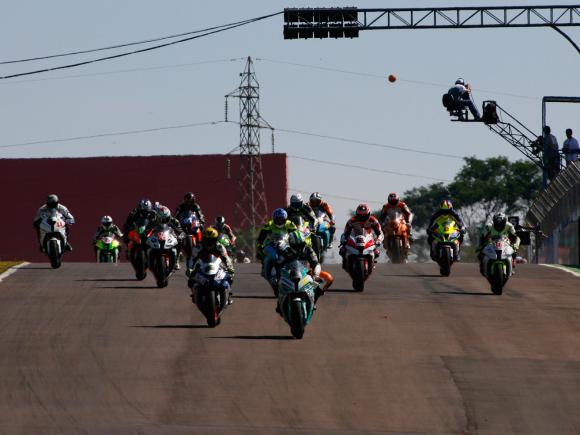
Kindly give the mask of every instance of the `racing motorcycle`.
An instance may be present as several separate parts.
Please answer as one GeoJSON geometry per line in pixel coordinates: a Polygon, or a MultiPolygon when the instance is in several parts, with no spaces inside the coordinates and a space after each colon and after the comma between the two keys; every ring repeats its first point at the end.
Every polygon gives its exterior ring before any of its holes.
{"type": "Polygon", "coordinates": [[[431,234],[433,239],[432,246],[433,258],[438,264],[440,268],[440,274],[443,276],[449,276],[451,271],[451,267],[458,254],[460,245],[459,241],[461,234],[456,221],[452,217],[443,215],[436,219],[431,229],[431,234]]]}
{"type": "Polygon", "coordinates": [[[322,264],[324,257],[324,253],[328,248],[330,244],[331,240],[331,235],[330,230],[331,226],[330,219],[326,213],[322,210],[316,210],[315,214],[316,214],[315,233],[321,240],[321,254],[319,260],[322,264]]]}
{"type": "Polygon", "coordinates": [[[269,283],[276,297],[278,294],[279,270],[279,265],[282,260],[281,256],[279,254],[285,250],[288,246],[288,233],[274,233],[270,235],[266,241],[264,251],[264,269],[267,267],[270,269],[268,274],[264,273],[264,277],[270,276],[269,283]],[[268,266],[265,265],[268,262],[268,266]]]}
{"type": "Polygon", "coordinates": [[[295,338],[300,339],[303,337],[305,328],[310,321],[314,311],[315,292],[319,284],[308,273],[308,268],[301,262],[297,260],[293,260],[284,264],[281,270],[281,276],[279,281],[278,296],[278,308],[281,315],[290,327],[291,333],[295,338]]]}
{"type": "Polygon", "coordinates": [[[151,231],[147,231],[147,227],[149,223],[148,219],[143,218],[135,222],[134,226],[128,233],[129,242],[127,246],[129,260],[134,268],[137,280],[142,280],[146,278],[148,267],[146,248],[143,244],[151,233],[151,231]]]}
{"type": "MultiPolygon", "coordinates": [[[[313,231],[301,216],[292,216],[290,219],[296,226],[299,232],[301,233],[303,240],[305,240],[307,245],[311,246],[315,253],[319,261],[322,262],[323,250],[323,240],[320,235],[313,231]]],[[[315,224],[315,231],[316,229],[316,222],[315,224]]]]}
{"type": "Polygon", "coordinates": [[[221,315],[228,305],[228,301],[230,289],[230,278],[220,257],[211,254],[207,254],[198,259],[191,275],[190,279],[193,283],[192,288],[192,301],[195,303],[199,310],[206,318],[208,326],[213,327],[217,326],[221,320],[221,315]]]}
{"type": "Polygon", "coordinates": [[[390,209],[384,223],[383,230],[385,237],[383,245],[391,262],[397,264],[407,262],[410,247],[409,242],[409,230],[404,216],[400,209],[390,209]]]}
{"type": "Polygon", "coordinates": [[[375,239],[371,228],[354,228],[344,243],[345,251],[342,267],[346,269],[353,281],[352,285],[355,290],[360,292],[364,291],[364,284],[374,269],[375,247],[375,239]]]}
{"type": "Polygon", "coordinates": [[[187,275],[191,272],[193,265],[192,263],[198,249],[202,236],[201,223],[196,213],[190,211],[190,212],[181,219],[181,225],[186,235],[184,241],[183,250],[186,256],[186,263],[187,275]]]}
{"type": "Polygon", "coordinates": [[[114,233],[103,233],[95,243],[97,258],[97,262],[102,263],[117,263],[119,259],[120,246],[120,242],[116,239],[114,233]]]}
{"type": "Polygon", "coordinates": [[[235,258],[233,246],[231,242],[231,240],[228,235],[224,233],[220,233],[218,237],[218,241],[216,241],[224,247],[230,257],[235,258]]]}
{"type": "Polygon", "coordinates": [[[168,225],[164,224],[154,228],[148,238],[146,243],[148,247],[148,259],[149,267],[155,277],[158,288],[162,288],[167,286],[169,277],[175,269],[177,258],[177,250],[178,240],[172,229],[168,225]]]}
{"type": "Polygon", "coordinates": [[[61,265],[65,247],[67,242],[66,227],[66,223],[63,215],[57,209],[51,209],[44,213],[39,225],[40,235],[40,240],[44,251],[50,260],[51,266],[53,268],[59,268],[61,265]]]}
{"type": "Polygon", "coordinates": [[[482,261],[484,274],[491,286],[491,291],[495,294],[500,296],[503,292],[503,288],[513,273],[513,258],[514,250],[511,244],[507,238],[499,236],[491,240],[482,251],[483,257],[482,261]]]}

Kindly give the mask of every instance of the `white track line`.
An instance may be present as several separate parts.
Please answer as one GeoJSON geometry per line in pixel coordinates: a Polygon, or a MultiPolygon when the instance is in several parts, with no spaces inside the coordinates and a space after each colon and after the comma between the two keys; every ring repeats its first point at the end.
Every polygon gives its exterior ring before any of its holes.
{"type": "Polygon", "coordinates": [[[540,264],[543,266],[550,267],[562,270],[572,274],[576,276],[576,277],[580,277],[580,272],[577,271],[572,269],[573,268],[568,268],[568,267],[556,264],[540,264]]]}
{"type": "Polygon", "coordinates": [[[6,278],[14,273],[20,268],[30,264],[29,262],[23,262],[21,263],[11,267],[4,272],[5,273],[0,274],[0,282],[1,282],[6,278]]]}

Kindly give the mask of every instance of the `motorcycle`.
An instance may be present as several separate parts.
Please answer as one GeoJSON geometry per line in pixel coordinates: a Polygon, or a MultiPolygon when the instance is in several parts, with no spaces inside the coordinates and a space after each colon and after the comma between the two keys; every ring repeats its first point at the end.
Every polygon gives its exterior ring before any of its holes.
{"type": "Polygon", "coordinates": [[[221,315],[228,305],[228,300],[230,288],[230,280],[220,257],[210,254],[202,256],[196,263],[192,273],[192,278],[193,283],[192,290],[193,295],[192,299],[200,311],[206,318],[208,326],[213,327],[218,326],[221,320],[221,315]]]}
{"type": "Polygon", "coordinates": [[[143,245],[143,241],[147,240],[152,231],[146,232],[149,221],[146,219],[140,219],[135,223],[133,228],[129,231],[128,235],[129,241],[127,247],[129,260],[134,268],[137,280],[144,280],[147,274],[148,266],[146,253],[146,249],[143,245]]]}
{"type": "Polygon", "coordinates": [[[435,220],[431,230],[431,234],[433,239],[432,248],[434,259],[438,264],[440,268],[440,274],[443,276],[450,276],[451,268],[458,254],[460,245],[459,240],[461,236],[457,222],[451,216],[441,216],[435,220]]]}
{"type": "Polygon", "coordinates": [[[146,243],[149,248],[148,259],[149,267],[154,275],[158,287],[162,288],[167,286],[169,277],[175,269],[177,258],[177,250],[178,240],[173,231],[168,225],[162,224],[153,229],[151,234],[147,239],[146,243]]]}
{"type": "Polygon", "coordinates": [[[223,233],[220,233],[218,237],[218,241],[217,242],[223,246],[226,250],[229,256],[233,258],[235,258],[233,246],[230,239],[227,234],[223,233]]]}
{"type": "Polygon", "coordinates": [[[44,251],[50,259],[51,267],[54,268],[59,268],[61,265],[65,247],[67,242],[66,227],[66,223],[63,215],[57,209],[51,209],[43,215],[39,225],[40,235],[40,240],[44,251]]]}
{"type": "Polygon", "coordinates": [[[321,264],[324,259],[324,254],[328,248],[330,244],[331,240],[331,235],[330,230],[331,226],[329,216],[322,210],[318,210],[315,212],[316,216],[316,221],[314,225],[315,234],[321,242],[319,260],[321,264]]]}
{"type": "Polygon", "coordinates": [[[501,295],[503,292],[503,288],[513,273],[513,258],[514,250],[509,240],[505,237],[495,237],[490,243],[486,245],[482,252],[483,256],[483,270],[486,277],[491,286],[491,291],[496,295],[501,295]]]}
{"type": "Polygon", "coordinates": [[[284,265],[281,269],[281,274],[278,291],[278,305],[281,315],[290,327],[292,335],[299,340],[303,337],[305,328],[310,321],[314,311],[314,307],[315,291],[318,287],[318,283],[308,274],[308,269],[304,264],[297,260],[292,260],[284,265]]]}
{"type": "Polygon", "coordinates": [[[193,260],[200,244],[202,236],[201,223],[197,215],[193,212],[190,212],[182,218],[180,222],[186,236],[184,240],[183,250],[186,256],[186,270],[190,273],[193,266],[193,260]]]}
{"type": "Polygon", "coordinates": [[[307,245],[311,246],[320,262],[322,262],[323,251],[322,247],[323,245],[322,238],[316,233],[312,231],[307,222],[300,216],[294,216],[290,219],[296,226],[298,230],[302,235],[303,240],[305,240],[307,245]]]}
{"type": "Polygon", "coordinates": [[[403,213],[398,209],[390,209],[384,223],[383,230],[385,237],[383,245],[391,262],[396,264],[405,263],[406,264],[410,248],[409,239],[409,230],[403,213]]]}
{"type": "Polygon", "coordinates": [[[95,243],[97,258],[97,262],[102,263],[117,263],[119,259],[120,246],[120,242],[116,239],[113,233],[103,233],[95,243]]]}
{"type": "Polygon", "coordinates": [[[346,269],[353,281],[352,285],[355,290],[360,292],[364,291],[364,284],[374,269],[375,247],[375,239],[371,228],[354,228],[345,242],[345,252],[342,267],[346,269]]]}
{"type": "Polygon", "coordinates": [[[270,277],[269,282],[275,295],[278,296],[279,268],[279,264],[282,259],[279,254],[285,250],[288,246],[288,233],[274,233],[269,236],[264,246],[264,257],[263,261],[264,267],[264,277],[270,277]],[[267,267],[269,270],[265,271],[267,267]]]}

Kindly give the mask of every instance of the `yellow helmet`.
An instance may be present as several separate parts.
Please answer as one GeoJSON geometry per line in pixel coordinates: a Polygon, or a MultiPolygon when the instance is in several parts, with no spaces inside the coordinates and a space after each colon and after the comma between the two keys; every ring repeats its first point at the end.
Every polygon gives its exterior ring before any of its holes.
{"type": "Polygon", "coordinates": [[[213,227],[210,226],[203,231],[202,236],[202,244],[206,247],[212,247],[216,245],[219,234],[217,230],[213,227]]]}
{"type": "Polygon", "coordinates": [[[453,209],[453,205],[451,201],[447,199],[440,201],[439,209],[444,210],[449,210],[453,209]]]}

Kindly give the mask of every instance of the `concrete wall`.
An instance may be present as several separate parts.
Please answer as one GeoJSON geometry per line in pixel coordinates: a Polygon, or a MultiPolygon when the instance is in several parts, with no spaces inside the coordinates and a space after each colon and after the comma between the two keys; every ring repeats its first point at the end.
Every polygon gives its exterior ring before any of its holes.
{"type": "MultiPolygon", "coordinates": [[[[186,155],[179,156],[121,157],[70,158],[46,159],[0,159],[0,181],[2,188],[2,220],[4,232],[0,246],[0,260],[48,261],[38,250],[32,223],[36,210],[43,204],[48,194],[56,193],[78,221],[71,229],[71,243],[75,251],[65,256],[65,261],[93,261],[94,257],[90,241],[103,215],[110,214],[118,225],[122,225],[128,213],[136,204],[141,197],[147,197],[154,201],[158,201],[174,210],[186,191],[195,192],[206,217],[213,221],[214,217],[221,214],[236,225],[234,214],[234,201],[238,194],[239,155],[186,155]]],[[[287,203],[287,175],[286,154],[270,154],[261,156],[269,211],[287,203]]]]}

